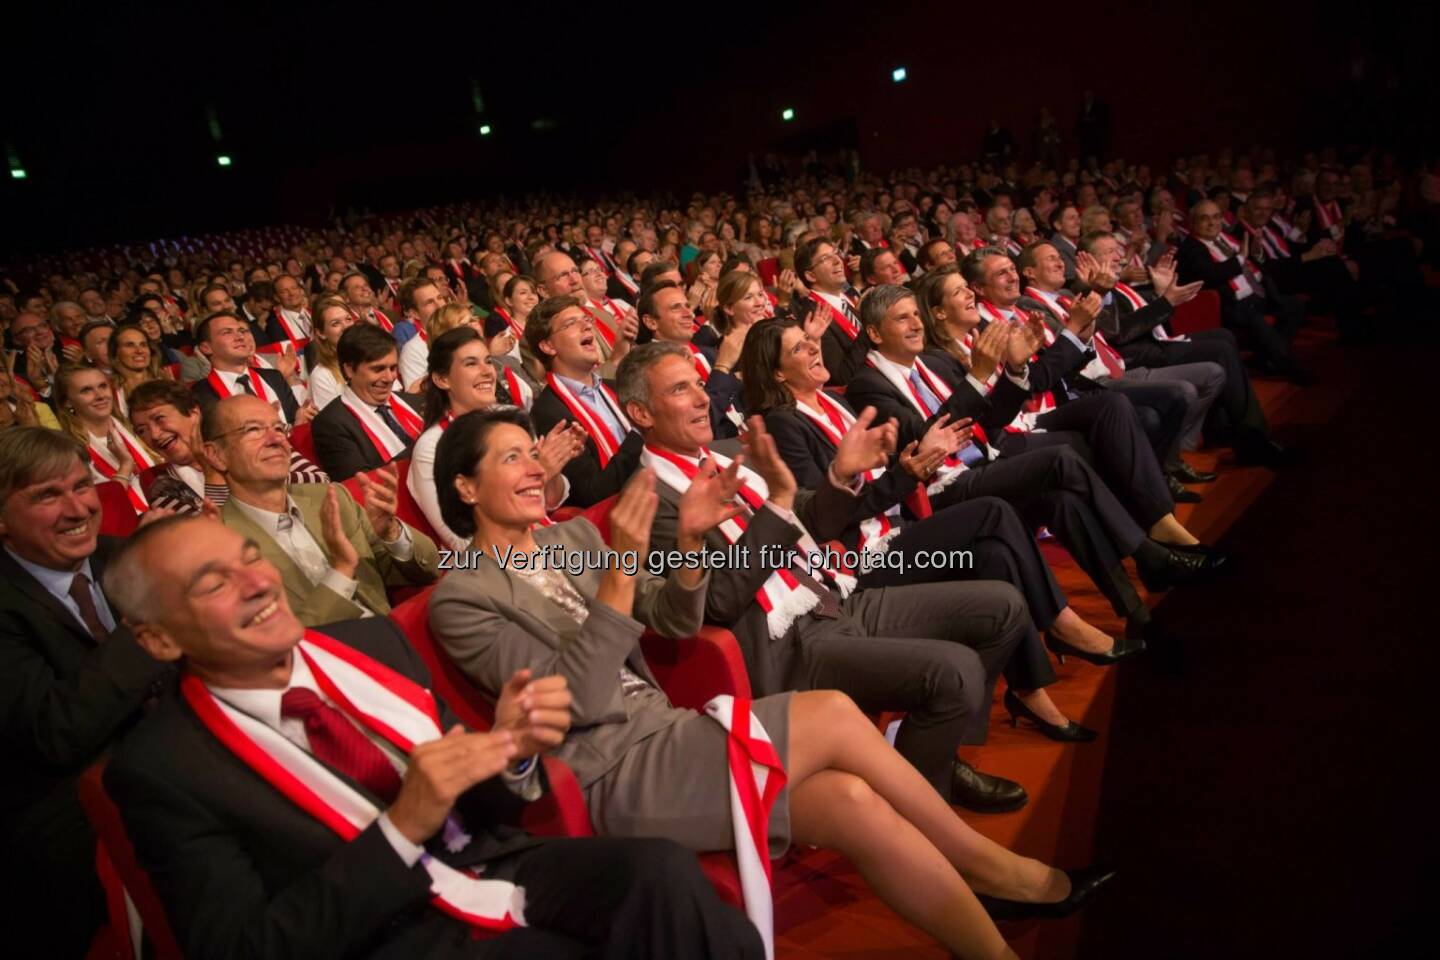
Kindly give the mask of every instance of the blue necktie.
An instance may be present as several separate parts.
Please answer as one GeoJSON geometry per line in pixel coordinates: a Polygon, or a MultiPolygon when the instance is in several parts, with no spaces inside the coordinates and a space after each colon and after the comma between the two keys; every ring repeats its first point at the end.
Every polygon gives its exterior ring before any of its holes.
{"type": "Polygon", "coordinates": [[[382,404],[376,408],[377,414],[386,425],[406,446],[411,442],[411,438],[394,416],[388,404],[382,404]]]}
{"type": "Polygon", "coordinates": [[[912,367],[909,377],[910,382],[925,409],[927,419],[939,411],[941,404],[938,398],[925,382],[919,373],[918,368],[912,367]]]}

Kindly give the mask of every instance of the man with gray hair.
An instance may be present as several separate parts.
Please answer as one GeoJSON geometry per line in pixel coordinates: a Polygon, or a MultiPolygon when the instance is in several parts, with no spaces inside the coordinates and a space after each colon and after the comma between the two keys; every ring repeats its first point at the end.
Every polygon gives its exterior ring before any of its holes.
{"type": "Polygon", "coordinates": [[[742,463],[713,450],[709,395],[688,351],[678,344],[657,340],[634,349],[619,368],[618,397],[627,417],[646,442],[640,464],[655,471],[658,502],[651,534],[652,558],[678,550],[679,503],[691,481],[703,471],[720,472],[738,484],[739,517],[705,533],[705,552],[745,558],[712,570],[704,620],[731,629],[741,646],[756,697],[792,690],[840,689],[867,710],[907,710],[894,746],[950,801],[984,813],[1018,809],[1028,798],[1019,783],[983,774],[954,757],[958,744],[984,742],[992,686],[1031,626],[1024,599],[1012,586],[994,581],[924,584],[856,590],[854,578],[827,560],[817,561],[818,544],[834,539],[871,508],[862,495],[861,474],[885,463],[896,447],[893,422],[874,424],[874,410],[865,410],[841,440],[825,480],[813,490],[801,490],[758,415],[748,420],[742,463]]]}
{"type": "Polygon", "coordinates": [[[170,672],[146,654],[114,612],[100,581],[120,541],[100,535],[101,507],[84,447],[65,433],[27,426],[0,433],[0,672],[0,759],[6,771],[6,786],[0,806],[0,837],[8,853],[3,870],[6,900],[57,956],[81,956],[104,915],[103,898],[94,874],[95,842],[75,792],[75,779],[139,716],[141,703],[170,672]]]}

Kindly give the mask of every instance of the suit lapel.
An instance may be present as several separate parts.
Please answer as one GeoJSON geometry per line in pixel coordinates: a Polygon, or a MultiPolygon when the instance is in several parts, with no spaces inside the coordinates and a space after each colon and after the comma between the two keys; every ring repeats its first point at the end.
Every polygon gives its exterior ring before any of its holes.
{"type": "MultiPolygon", "coordinates": [[[[363,574],[366,568],[365,559],[371,555],[369,544],[352,536],[351,540],[361,561],[355,576],[357,583],[354,601],[374,612],[388,609],[388,601],[381,587],[378,599],[373,579],[363,574]]],[[[324,499],[325,485],[302,485],[291,489],[291,494],[309,531],[323,530],[321,514],[324,499]]],[[[322,537],[315,537],[317,544],[326,558],[327,564],[331,562],[330,552],[322,537]]]]}
{"type": "MultiPolygon", "coordinates": [[[[11,586],[32,602],[48,612],[55,622],[88,647],[95,647],[96,641],[89,631],[70,610],[22,567],[12,559],[7,551],[0,549],[0,573],[11,586]]],[[[92,561],[92,572],[98,581],[99,573],[92,561]]]]}
{"type": "MultiPolygon", "coordinates": [[[[280,572],[287,596],[292,608],[297,608],[304,602],[304,595],[296,588],[301,584],[309,584],[308,578],[295,562],[280,546],[271,535],[257,524],[243,511],[233,506],[233,502],[227,502],[222,509],[222,519],[225,524],[260,545],[262,553],[280,572]]],[[[325,545],[321,542],[319,547],[329,561],[325,545]]]]}

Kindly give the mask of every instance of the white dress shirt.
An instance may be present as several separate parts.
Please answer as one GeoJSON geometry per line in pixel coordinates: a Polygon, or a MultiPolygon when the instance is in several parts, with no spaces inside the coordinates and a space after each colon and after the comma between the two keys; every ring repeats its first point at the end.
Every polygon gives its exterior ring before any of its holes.
{"type": "Polygon", "coordinates": [[[108,630],[114,631],[117,622],[95,577],[88,557],[77,571],[63,571],[38,565],[18,555],[8,545],[4,548],[14,560],[32,576],[74,616],[76,622],[88,635],[89,629],[81,615],[79,607],[69,593],[72,582],[77,573],[83,573],[89,580],[91,594],[101,623],[108,630]]]}
{"type": "MultiPolygon", "coordinates": [[[[335,570],[330,564],[323,549],[306,526],[302,513],[287,494],[287,510],[284,514],[268,511],[232,498],[232,502],[268,534],[297,565],[312,585],[327,587],[339,595],[354,602],[354,596],[358,581],[335,570]]],[[[401,561],[409,560],[413,555],[413,545],[407,527],[401,522],[399,536],[394,543],[385,543],[391,558],[401,561]]],[[[375,616],[374,612],[356,602],[362,617],[375,616]]]]}
{"type": "MultiPolygon", "coordinates": [[[[299,688],[312,692],[328,705],[339,709],[338,705],[321,690],[303,657],[292,653],[291,677],[286,688],[244,689],[210,687],[210,692],[220,700],[272,728],[307,753],[312,752],[303,720],[282,717],[283,698],[288,689],[299,688]]],[[[387,812],[382,812],[378,821],[379,828],[406,866],[413,866],[425,853],[423,846],[410,841],[392,823],[387,812]]],[[[408,757],[398,751],[386,740],[350,718],[349,714],[341,710],[342,715],[375,744],[403,780],[408,767],[408,757]]],[[[507,785],[518,795],[527,800],[537,799],[541,790],[533,772],[539,764],[531,763],[519,774],[504,774],[507,785]]]]}

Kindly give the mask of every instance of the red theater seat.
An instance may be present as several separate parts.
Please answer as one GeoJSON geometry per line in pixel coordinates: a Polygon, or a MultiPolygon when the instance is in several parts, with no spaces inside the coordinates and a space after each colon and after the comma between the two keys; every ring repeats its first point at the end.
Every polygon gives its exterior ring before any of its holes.
{"type": "Polygon", "coordinates": [[[1218,292],[1211,290],[1204,290],[1199,293],[1196,298],[1176,308],[1171,321],[1172,331],[1177,335],[1195,333],[1220,327],[1221,323],[1221,301],[1218,292]]]}
{"type": "Polygon", "coordinates": [[[121,538],[127,536],[137,528],[139,518],[130,500],[126,488],[116,481],[102,481],[94,485],[102,508],[100,533],[121,538]]]}
{"type": "Polygon", "coordinates": [[[307,423],[293,427],[289,438],[292,448],[312,463],[318,464],[318,459],[311,435],[311,425],[307,423]]]}
{"type": "Polygon", "coordinates": [[[109,924],[89,953],[89,959],[128,960],[132,957],[129,920],[124,898],[127,893],[134,904],[152,950],[145,955],[156,960],[180,960],[182,955],[160,901],[147,876],[137,863],[134,851],[118,810],[104,789],[102,778],[106,761],[101,760],[86,771],[78,780],[77,788],[79,799],[97,836],[97,869],[106,896],[109,924]]]}

